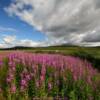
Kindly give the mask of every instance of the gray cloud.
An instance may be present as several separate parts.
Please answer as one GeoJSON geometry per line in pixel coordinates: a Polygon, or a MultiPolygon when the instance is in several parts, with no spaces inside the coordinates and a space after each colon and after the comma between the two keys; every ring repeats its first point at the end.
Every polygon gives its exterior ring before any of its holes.
{"type": "Polygon", "coordinates": [[[95,5],[95,6],[97,9],[100,8],[100,0],[96,0],[94,1],[95,5]]]}
{"type": "Polygon", "coordinates": [[[96,41],[100,42],[100,31],[96,28],[100,26],[100,0],[16,0],[16,1],[11,3],[8,8],[7,6],[5,9],[5,10],[9,15],[13,16],[13,15],[17,16],[23,21],[43,32],[49,37],[47,38],[52,37],[53,39],[53,43],[50,42],[50,39],[48,45],[49,44],[57,44],[64,43],[81,44],[85,42],[86,42],[85,44],[89,42],[96,42],[96,41]],[[95,32],[93,35],[92,32],[95,31],[95,32]]]}
{"type": "Polygon", "coordinates": [[[88,34],[85,36],[84,37],[82,41],[85,42],[83,41],[88,42],[100,42],[100,31],[96,32],[95,32],[88,34]]]}

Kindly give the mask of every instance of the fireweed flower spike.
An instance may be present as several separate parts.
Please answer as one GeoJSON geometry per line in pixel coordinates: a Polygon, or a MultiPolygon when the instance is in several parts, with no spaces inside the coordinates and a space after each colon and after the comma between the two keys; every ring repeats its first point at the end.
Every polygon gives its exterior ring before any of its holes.
{"type": "Polygon", "coordinates": [[[51,90],[52,88],[52,84],[50,83],[48,83],[48,90],[51,90]]]}

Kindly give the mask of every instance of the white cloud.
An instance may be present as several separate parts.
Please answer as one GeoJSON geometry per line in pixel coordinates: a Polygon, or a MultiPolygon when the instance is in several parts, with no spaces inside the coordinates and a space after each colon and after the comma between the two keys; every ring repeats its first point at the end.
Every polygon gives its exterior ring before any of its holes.
{"type": "Polygon", "coordinates": [[[12,32],[16,32],[17,30],[13,28],[0,26],[0,32],[8,32],[8,31],[12,32]]]}
{"type": "Polygon", "coordinates": [[[91,43],[92,43],[97,40],[98,40],[99,43],[100,41],[98,38],[100,38],[100,33],[97,28],[98,27],[100,26],[100,0],[15,0],[15,1],[11,3],[8,7],[5,8],[5,10],[9,15],[13,16],[13,15],[17,16],[23,21],[43,32],[49,37],[48,45],[55,44],[65,43],[80,44],[84,43],[84,42],[88,44],[87,37],[87,36],[89,37],[90,35],[91,43]],[[93,35],[92,32],[94,31],[95,32],[93,35]],[[52,38],[52,44],[51,41],[51,36],[52,38]],[[95,37],[95,39],[93,38],[92,37],[95,37]]]}
{"type": "Polygon", "coordinates": [[[16,43],[16,45],[21,46],[31,47],[35,47],[39,46],[39,42],[37,42],[30,40],[26,39],[28,40],[18,40],[20,41],[16,43]]]}
{"type": "Polygon", "coordinates": [[[11,35],[5,35],[3,39],[3,40],[5,43],[6,44],[10,44],[10,45],[16,40],[16,36],[15,35],[9,36],[11,35]]]}
{"type": "Polygon", "coordinates": [[[0,44],[0,48],[5,48],[5,45],[1,43],[0,44]]]}
{"type": "Polygon", "coordinates": [[[85,43],[81,43],[80,46],[91,47],[100,46],[100,42],[83,42],[85,43]]]}
{"type": "Polygon", "coordinates": [[[42,46],[47,46],[47,41],[43,41],[39,42],[27,39],[19,39],[21,40],[17,39],[18,38],[14,35],[3,35],[0,41],[0,48],[8,48],[18,46],[32,47],[42,47],[40,46],[44,47],[42,46]]]}

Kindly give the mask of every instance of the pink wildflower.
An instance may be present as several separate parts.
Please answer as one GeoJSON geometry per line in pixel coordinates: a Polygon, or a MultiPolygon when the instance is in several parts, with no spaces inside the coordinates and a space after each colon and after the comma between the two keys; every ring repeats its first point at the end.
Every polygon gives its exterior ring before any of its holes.
{"type": "Polygon", "coordinates": [[[16,93],[16,86],[13,84],[11,87],[11,93],[16,93]]]}

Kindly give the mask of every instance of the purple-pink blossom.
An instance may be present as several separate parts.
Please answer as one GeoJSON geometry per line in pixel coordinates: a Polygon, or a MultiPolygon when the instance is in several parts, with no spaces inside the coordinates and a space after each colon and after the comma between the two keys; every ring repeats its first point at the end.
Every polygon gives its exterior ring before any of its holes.
{"type": "Polygon", "coordinates": [[[11,93],[16,93],[16,87],[13,83],[13,85],[11,85],[11,93]]]}

